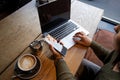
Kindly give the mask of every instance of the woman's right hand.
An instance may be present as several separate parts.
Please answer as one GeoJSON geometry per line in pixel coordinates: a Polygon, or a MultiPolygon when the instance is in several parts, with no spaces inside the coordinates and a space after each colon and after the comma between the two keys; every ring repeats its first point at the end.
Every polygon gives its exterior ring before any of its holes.
{"type": "Polygon", "coordinates": [[[86,47],[89,47],[91,45],[92,39],[91,39],[82,32],[80,32],[76,33],[73,37],[73,40],[77,43],[82,45],[86,47]],[[75,37],[80,38],[80,40],[76,39],[75,38],[75,37]]]}

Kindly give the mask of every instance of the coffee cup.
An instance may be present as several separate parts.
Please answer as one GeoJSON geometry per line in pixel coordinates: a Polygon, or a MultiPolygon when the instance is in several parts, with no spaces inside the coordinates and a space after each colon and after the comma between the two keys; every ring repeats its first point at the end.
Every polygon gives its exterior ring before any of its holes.
{"type": "Polygon", "coordinates": [[[31,54],[25,54],[23,55],[19,58],[17,63],[18,67],[21,71],[30,71],[34,69],[37,63],[37,60],[35,56],[31,54]]]}

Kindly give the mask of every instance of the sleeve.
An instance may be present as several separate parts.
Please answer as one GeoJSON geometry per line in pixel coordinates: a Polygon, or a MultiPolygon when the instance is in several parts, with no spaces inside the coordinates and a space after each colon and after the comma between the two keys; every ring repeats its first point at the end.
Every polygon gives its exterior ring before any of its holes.
{"type": "Polygon", "coordinates": [[[60,59],[55,62],[56,70],[57,80],[75,80],[75,79],[73,75],[70,71],[66,63],[63,59],[60,59]]]}
{"type": "Polygon", "coordinates": [[[104,62],[104,59],[109,55],[110,51],[105,48],[101,45],[94,41],[93,40],[90,46],[93,50],[99,59],[104,62]]]}

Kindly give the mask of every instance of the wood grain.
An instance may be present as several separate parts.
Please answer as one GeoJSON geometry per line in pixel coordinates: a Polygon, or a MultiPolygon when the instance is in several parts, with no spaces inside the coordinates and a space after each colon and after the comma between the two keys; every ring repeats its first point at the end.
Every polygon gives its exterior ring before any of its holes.
{"type": "Polygon", "coordinates": [[[73,74],[74,76],[76,73],[76,72],[78,69],[80,65],[82,60],[84,57],[87,50],[87,48],[86,47],[82,47],[82,46],[76,44],[76,45],[72,47],[72,48],[68,50],[66,57],[65,55],[65,60],[68,66],[73,74]]]}
{"type": "Polygon", "coordinates": [[[32,41],[39,35],[41,31],[40,28],[39,20],[37,12],[35,5],[35,2],[33,1],[29,3],[28,4],[17,11],[10,15],[4,19],[0,21],[0,73],[17,57],[30,43],[32,41]]]}
{"type": "MultiPolygon", "coordinates": [[[[14,66],[19,56],[27,53],[31,53],[31,50],[28,48],[27,47],[29,44],[31,42],[41,33],[39,21],[37,11],[35,5],[35,0],[31,1],[33,2],[28,3],[28,4],[17,11],[4,19],[1,21],[0,22],[0,45],[0,71],[1,73],[4,69],[4,72],[0,74],[0,80],[10,80],[10,79],[14,72],[14,66]]],[[[90,37],[93,37],[93,35],[95,31],[103,13],[103,10],[97,8],[83,3],[79,1],[75,1],[72,3],[71,12],[71,18],[76,22],[81,25],[85,28],[90,32],[90,37]]],[[[47,54],[51,54],[51,53],[48,46],[46,45],[44,45],[44,47],[41,54],[41,52],[38,53],[38,55],[41,60],[42,65],[41,70],[38,75],[34,78],[31,80],[56,80],[56,73],[54,63],[52,60],[46,57],[47,54]]],[[[65,55],[65,60],[72,73],[75,75],[76,72],[86,52],[87,48],[77,45],[75,45],[75,46],[68,50],[66,57],[65,55]]],[[[40,35],[38,39],[42,38],[40,37],[40,35]]]]}
{"type": "MultiPolygon", "coordinates": [[[[45,43],[44,44],[42,51],[40,51],[37,53],[38,55],[37,57],[40,59],[42,64],[40,72],[32,79],[30,80],[56,80],[56,72],[54,64],[54,61],[50,59],[45,55],[48,54],[52,54],[50,50],[49,49],[48,45],[45,43]]],[[[76,72],[84,56],[87,49],[87,48],[77,45],[76,45],[69,50],[68,51],[66,57],[65,55],[65,60],[72,73],[75,75],[76,72]]],[[[0,78],[0,80],[4,79],[5,80],[9,80],[14,74],[14,68],[16,62],[17,62],[17,58],[16,61],[13,62],[1,75],[0,78]]],[[[20,55],[23,55],[27,53],[32,53],[32,52],[29,47],[20,55]]],[[[38,40],[41,39],[41,35],[38,39],[38,40]]],[[[20,79],[15,79],[18,80],[20,79]]]]}
{"type": "Polygon", "coordinates": [[[95,7],[84,3],[77,0],[74,0],[74,1],[71,6],[71,19],[78,23],[78,24],[82,26],[87,30],[88,30],[90,34],[89,33],[89,37],[91,37],[92,38],[95,32],[99,22],[101,19],[104,11],[102,9],[98,8],[95,7]]]}
{"type": "MultiPolygon", "coordinates": [[[[45,77],[50,74],[47,73],[51,72],[52,68],[55,73],[55,68],[53,60],[52,60],[48,58],[47,58],[45,54],[49,54],[47,53],[52,54],[50,50],[48,49],[48,45],[46,44],[44,44],[44,46],[42,50],[43,51],[39,51],[37,56],[41,61],[42,66],[41,67],[40,73],[34,78],[32,79],[35,80],[40,80],[38,79],[42,80],[40,79],[47,78],[45,77]]],[[[0,80],[9,80],[14,74],[14,67],[17,61],[17,59],[0,75],[0,80]]],[[[31,49],[28,47],[21,55],[21,56],[28,53],[32,53],[31,49]]],[[[37,40],[41,39],[41,36],[39,36],[37,40]]],[[[56,77],[52,77],[55,79],[56,79],[56,77]]],[[[56,74],[57,73],[53,74],[56,75],[56,74]]]]}

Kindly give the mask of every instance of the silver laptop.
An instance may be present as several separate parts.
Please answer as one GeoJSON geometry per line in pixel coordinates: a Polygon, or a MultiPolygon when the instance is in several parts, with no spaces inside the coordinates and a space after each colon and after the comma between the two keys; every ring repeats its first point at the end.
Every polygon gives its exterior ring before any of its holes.
{"type": "Polygon", "coordinates": [[[52,2],[50,2],[39,5],[37,7],[40,21],[42,33],[45,34],[43,33],[47,33],[49,34],[56,39],[61,40],[61,41],[67,49],[71,48],[75,43],[73,40],[73,38],[74,34],[81,31],[85,33],[87,36],[89,33],[89,32],[79,25],[72,20],[70,18],[71,1],[72,0],[55,0],[52,2]]]}

